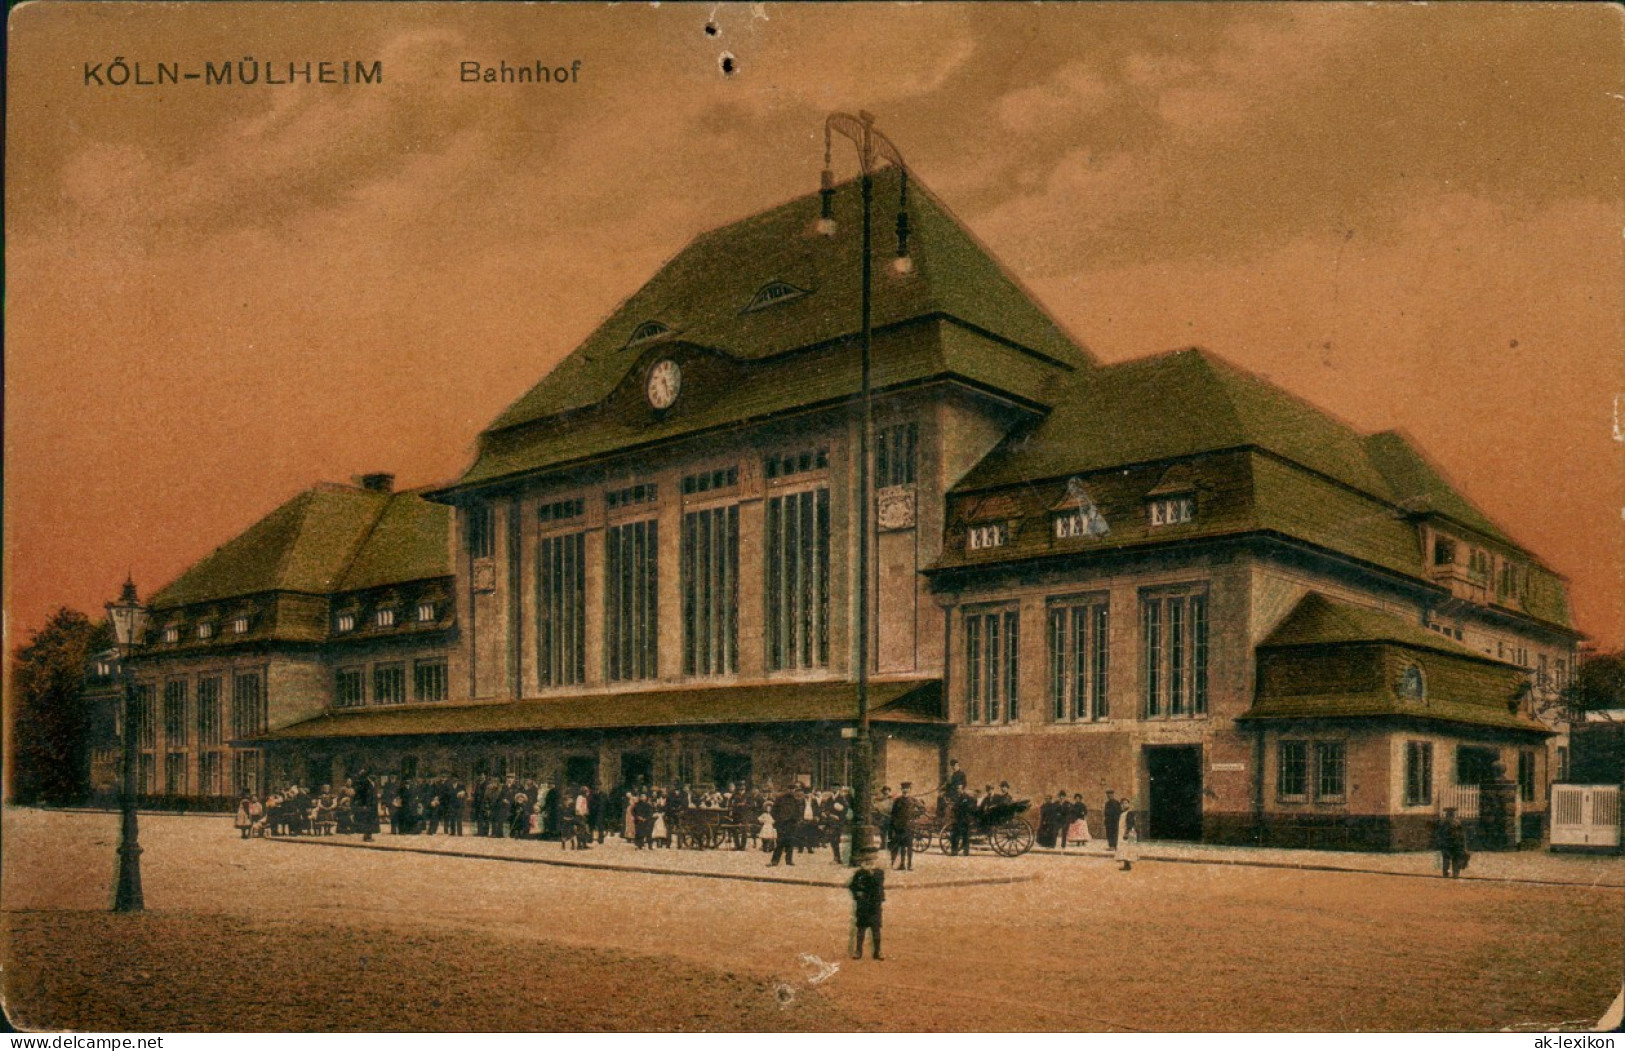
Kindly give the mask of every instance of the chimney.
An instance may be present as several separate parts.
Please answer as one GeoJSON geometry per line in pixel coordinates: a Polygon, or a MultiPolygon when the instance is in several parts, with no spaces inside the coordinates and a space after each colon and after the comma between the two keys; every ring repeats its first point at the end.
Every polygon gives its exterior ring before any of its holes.
{"type": "Polygon", "coordinates": [[[359,476],[357,480],[362,489],[373,492],[388,493],[393,492],[394,475],[390,473],[370,473],[359,476]]]}

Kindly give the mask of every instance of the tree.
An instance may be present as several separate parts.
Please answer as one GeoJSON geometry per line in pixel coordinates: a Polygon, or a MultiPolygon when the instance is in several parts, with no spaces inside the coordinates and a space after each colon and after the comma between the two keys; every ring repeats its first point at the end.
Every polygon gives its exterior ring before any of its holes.
{"type": "Polygon", "coordinates": [[[62,607],[13,654],[12,672],[14,765],[11,797],[15,802],[63,804],[82,801],[88,794],[88,754],[91,717],[83,698],[87,663],[91,655],[111,645],[110,631],[105,622],[92,622],[84,613],[62,607]]]}
{"type": "Polygon", "coordinates": [[[1571,722],[1585,721],[1588,715],[1599,716],[1609,721],[1615,721],[1625,709],[1625,652],[1597,653],[1580,664],[1569,684],[1560,692],[1560,703],[1565,719],[1571,722]]]}

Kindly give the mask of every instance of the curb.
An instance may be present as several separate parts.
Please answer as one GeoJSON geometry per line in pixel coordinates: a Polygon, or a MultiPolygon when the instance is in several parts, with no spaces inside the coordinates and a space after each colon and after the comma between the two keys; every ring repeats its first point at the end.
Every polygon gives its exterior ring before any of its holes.
{"type": "MultiPolygon", "coordinates": [[[[266,838],[271,842],[395,853],[406,853],[444,857],[507,862],[604,871],[727,880],[747,882],[844,889],[845,880],[828,881],[772,875],[754,875],[613,864],[497,854],[439,850],[413,846],[392,846],[338,841],[324,837],[308,838],[273,836],[266,838]]],[[[894,885],[890,890],[900,891],[1031,882],[1035,877],[1027,876],[978,877],[949,880],[917,886],[894,885]]]]}

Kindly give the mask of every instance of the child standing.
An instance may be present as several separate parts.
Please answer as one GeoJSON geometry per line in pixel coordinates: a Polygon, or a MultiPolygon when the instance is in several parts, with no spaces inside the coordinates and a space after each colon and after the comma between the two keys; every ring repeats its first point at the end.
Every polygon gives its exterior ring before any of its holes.
{"type": "Polygon", "coordinates": [[[770,810],[765,809],[759,818],[760,826],[759,837],[762,851],[767,852],[773,852],[776,848],[776,835],[774,823],[770,810]]]}
{"type": "Polygon", "coordinates": [[[870,858],[855,872],[849,884],[854,903],[854,925],[851,954],[853,959],[861,959],[866,930],[873,935],[873,960],[882,960],[881,947],[882,908],[885,897],[884,886],[885,872],[876,858],[870,858]]]}

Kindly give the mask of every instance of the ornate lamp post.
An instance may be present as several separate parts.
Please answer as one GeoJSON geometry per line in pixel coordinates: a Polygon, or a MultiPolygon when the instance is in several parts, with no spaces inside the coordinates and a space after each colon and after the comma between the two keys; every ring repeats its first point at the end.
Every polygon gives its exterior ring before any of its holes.
{"type": "Polygon", "coordinates": [[[122,775],[121,808],[122,823],[118,856],[114,912],[138,912],[144,909],[139,860],[142,850],[138,841],[137,806],[137,773],[135,729],[136,716],[135,679],[131,659],[135,650],[143,643],[150,610],[140,604],[133,580],[127,578],[118,602],[106,605],[119,653],[123,695],[121,750],[122,775]]]}
{"type": "Polygon", "coordinates": [[[858,444],[859,499],[857,565],[859,583],[856,608],[857,726],[853,749],[852,865],[857,865],[879,848],[879,833],[873,821],[874,757],[868,706],[869,664],[869,543],[874,501],[869,451],[872,422],[871,361],[872,328],[872,222],[873,172],[887,163],[900,172],[901,192],[897,225],[897,270],[908,273],[907,171],[898,149],[874,127],[874,116],[861,111],[857,118],[840,112],[826,118],[826,163],[822,175],[822,215],[818,229],[827,235],[835,234],[833,215],[834,176],[831,168],[833,133],[838,132],[856,145],[861,173],[862,216],[861,239],[861,425],[858,444]]]}

